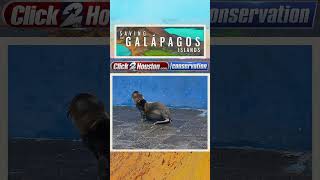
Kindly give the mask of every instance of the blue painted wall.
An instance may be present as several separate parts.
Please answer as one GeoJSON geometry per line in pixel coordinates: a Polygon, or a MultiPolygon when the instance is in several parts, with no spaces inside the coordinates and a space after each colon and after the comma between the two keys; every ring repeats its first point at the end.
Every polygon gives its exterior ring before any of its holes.
{"type": "Polygon", "coordinates": [[[108,59],[109,55],[109,47],[101,46],[9,46],[9,137],[44,138],[78,138],[78,133],[74,128],[71,122],[66,117],[66,113],[69,101],[78,93],[83,92],[90,92],[96,95],[106,103],[107,110],[109,107],[109,102],[108,73],[109,63],[108,59]]]}
{"type": "MultiPolygon", "coordinates": [[[[212,101],[211,138],[216,146],[251,146],[261,148],[300,150],[311,150],[312,133],[311,108],[312,53],[311,46],[216,46],[211,49],[211,65],[213,72],[211,76],[212,101]]],[[[46,138],[78,138],[78,134],[70,121],[66,119],[66,108],[71,98],[79,92],[92,92],[105,101],[108,109],[109,105],[108,68],[109,47],[99,46],[9,46],[9,137],[46,138]]],[[[201,91],[205,94],[204,88],[198,85],[195,80],[191,78],[186,82],[170,79],[158,81],[149,76],[147,81],[137,81],[132,76],[124,83],[116,80],[114,85],[119,91],[114,103],[120,105],[132,105],[130,95],[133,90],[141,90],[148,101],[160,101],[173,106],[189,106],[197,108],[205,108],[204,96],[199,97],[197,91],[201,91]],[[183,96],[193,97],[189,105],[190,99],[184,101],[183,96]],[[162,94],[161,99],[157,94],[162,94]]]]}
{"type": "Polygon", "coordinates": [[[173,77],[165,76],[135,76],[137,77],[129,76],[114,76],[113,79],[113,105],[121,105],[134,106],[131,96],[132,92],[136,90],[140,91],[144,96],[146,100],[154,102],[158,101],[172,107],[185,107],[192,108],[207,109],[207,82],[208,80],[206,76],[177,76],[173,77]]]}
{"type": "Polygon", "coordinates": [[[212,139],[215,145],[224,146],[250,146],[260,148],[285,149],[294,150],[306,150],[311,151],[312,143],[312,52],[312,46],[214,46],[211,50],[211,66],[213,67],[212,84],[212,121],[211,125],[212,139]]]}

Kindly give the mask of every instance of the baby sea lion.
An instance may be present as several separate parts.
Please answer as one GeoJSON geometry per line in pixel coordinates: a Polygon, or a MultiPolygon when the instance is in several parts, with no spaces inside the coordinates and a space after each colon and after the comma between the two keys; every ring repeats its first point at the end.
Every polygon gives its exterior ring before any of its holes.
{"type": "Polygon", "coordinates": [[[108,114],[105,111],[104,105],[98,98],[93,95],[86,93],[81,93],[74,97],[71,102],[69,106],[67,114],[69,119],[70,117],[79,131],[82,141],[87,148],[94,154],[98,161],[99,180],[106,180],[108,177],[109,159],[109,155],[108,151],[109,147],[109,123],[110,119],[108,114]]]}
{"type": "Polygon", "coordinates": [[[132,98],[136,105],[136,106],[140,112],[141,116],[141,120],[144,121],[146,120],[157,121],[153,124],[159,124],[170,123],[171,121],[170,112],[168,108],[166,106],[159,102],[147,102],[144,98],[142,94],[138,91],[134,91],[132,94],[132,98]]]}

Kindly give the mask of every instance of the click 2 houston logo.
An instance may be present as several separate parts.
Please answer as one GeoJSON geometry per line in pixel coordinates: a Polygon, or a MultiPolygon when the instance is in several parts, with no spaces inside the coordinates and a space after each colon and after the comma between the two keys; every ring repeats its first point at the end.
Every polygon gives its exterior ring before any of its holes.
{"type": "Polygon", "coordinates": [[[307,2],[280,2],[273,2],[245,1],[241,2],[211,2],[211,28],[226,28],[230,27],[235,28],[298,28],[312,28],[315,18],[317,5],[316,1],[311,2],[305,1],[307,2]]]}
{"type": "Polygon", "coordinates": [[[173,26],[167,25],[169,26],[116,26],[115,40],[115,52],[116,56],[121,58],[125,57],[130,58],[144,58],[142,57],[150,58],[154,57],[157,58],[161,57],[170,58],[183,58],[190,57],[205,58],[205,26],[173,26]]]}
{"type": "Polygon", "coordinates": [[[174,71],[206,71],[210,68],[208,62],[176,62],[156,61],[153,62],[149,61],[130,61],[125,62],[117,61],[118,62],[113,62],[111,65],[111,69],[115,71],[129,71],[127,72],[136,71],[159,71],[157,70],[165,71],[169,70],[174,71]]]}
{"type": "Polygon", "coordinates": [[[48,27],[71,28],[100,27],[109,27],[109,14],[110,2],[87,2],[83,1],[79,2],[21,2],[14,1],[7,4],[2,11],[3,18],[6,24],[16,27],[48,27]]]}
{"type": "Polygon", "coordinates": [[[166,62],[162,61],[150,62],[136,61],[132,61],[130,62],[114,62],[111,64],[111,68],[112,70],[123,71],[146,71],[163,70],[168,70],[169,68],[169,64],[166,62]]]}

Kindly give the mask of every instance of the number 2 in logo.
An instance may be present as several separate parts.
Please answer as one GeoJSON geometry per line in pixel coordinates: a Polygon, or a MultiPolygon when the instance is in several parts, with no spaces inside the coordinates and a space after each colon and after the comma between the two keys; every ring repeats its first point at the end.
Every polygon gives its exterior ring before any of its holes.
{"type": "Polygon", "coordinates": [[[83,7],[81,3],[72,3],[65,8],[63,12],[63,15],[68,15],[68,16],[61,25],[61,27],[69,26],[73,25],[77,25],[81,24],[82,20],[82,16],[79,16],[83,9],[83,7]]]}
{"type": "Polygon", "coordinates": [[[129,70],[136,70],[136,62],[132,62],[131,64],[130,62],[130,66],[129,70]]]}

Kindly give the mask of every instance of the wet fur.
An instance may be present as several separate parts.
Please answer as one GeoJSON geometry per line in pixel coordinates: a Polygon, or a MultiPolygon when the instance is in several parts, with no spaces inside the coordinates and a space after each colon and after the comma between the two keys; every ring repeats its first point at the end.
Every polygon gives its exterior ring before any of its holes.
{"type": "Polygon", "coordinates": [[[139,96],[136,102],[136,106],[139,110],[141,114],[141,118],[142,120],[161,121],[168,119],[171,121],[171,116],[170,111],[166,106],[159,102],[148,102],[143,98],[142,94],[141,94],[135,91],[132,95],[133,98],[134,96],[134,94],[140,94],[137,96],[139,96]]]}

